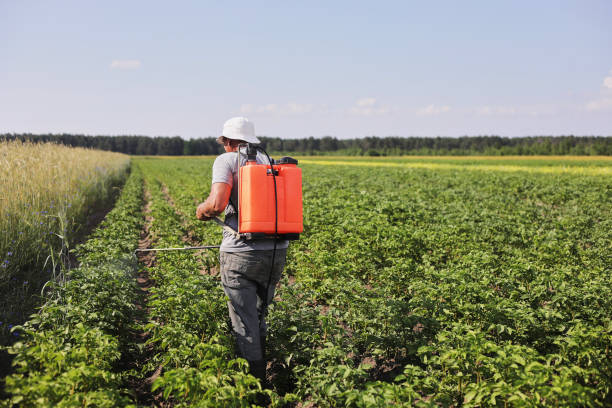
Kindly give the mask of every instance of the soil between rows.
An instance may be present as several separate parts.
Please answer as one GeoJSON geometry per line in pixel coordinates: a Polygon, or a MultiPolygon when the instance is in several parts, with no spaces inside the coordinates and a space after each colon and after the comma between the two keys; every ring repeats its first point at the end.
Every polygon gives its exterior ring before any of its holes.
{"type": "MultiPolygon", "coordinates": [[[[121,371],[129,373],[126,379],[126,386],[132,393],[135,398],[135,402],[140,405],[159,407],[165,406],[161,399],[161,393],[155,394],[151,391],[151,386],[154,381],[161,373],[161,366],[143,376],[146,365],[155,354],[155,346],[147,343],[151,335],[143,329],[149,320],[148,300],[150,293],[150,288],[155,285],[149,274],[149,268],[153,267],[156,261],[155,252],[137,252],[138,270],[135,278],[137,286],[137,296],[135,304],[136,310],[134,314],[134,325],[124,351],[122,359],[119,365],[121,371]]],[[[153,239],[150,233],[150,229],[153,219],[151,215],[151,196],[145,185],[144,192],[145,204],[143,208],[144,221],[138,244],[138,249],[148,249],[153,247],[153,239]]]]}

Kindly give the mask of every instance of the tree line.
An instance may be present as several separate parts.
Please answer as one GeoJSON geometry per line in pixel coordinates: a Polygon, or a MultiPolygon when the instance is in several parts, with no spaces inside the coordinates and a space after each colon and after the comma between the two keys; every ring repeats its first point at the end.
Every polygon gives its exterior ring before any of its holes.
{"type": "MultiPolygon", "coordinates": [[[[306,155],[357,155],[374,156],[407,155],[612,155],[612,137],[594,136],[543,136],[521,137],[479,136],[447,137],[371,137],[343,139],[328,136],[320,138],[286,139],[267,137],[259,137],[264,148],[272,154],[276,153],[306,155]]],[[[0,140],[17,140],[37,142],[52,142],[77,147],[83,147],[124,153],[132,155],[214,155],[224,152],[214,137],[184,140],[180,137],[116,136],[99,136],[64,134],[0,134],[0,140]]]]}

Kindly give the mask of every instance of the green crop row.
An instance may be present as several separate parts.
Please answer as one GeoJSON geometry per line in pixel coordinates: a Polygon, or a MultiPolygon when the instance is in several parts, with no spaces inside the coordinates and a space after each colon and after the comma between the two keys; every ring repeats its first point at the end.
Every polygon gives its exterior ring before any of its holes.
{"type": "MultiPolygon", "coordinates": [[[[379,167],[309,165],[304,165],[304,235],[290,246],[286,274],[278,290],[277,302],[270,308],[269,353],[272,365],[268,372],[276,393],[317,406],[455,405],[476,406],[606,406],[610,402],[612,381],[610,376],[612,332],[612,288],[610,260],[612,186],[608,177],[509,172],[379,167]]],[[[210,234],[215,229],[188,219],[209,190],[211,159],[147,160],[145,171],[156,175],[184,217],[175,218],[174,225],[181,224],[182,233],[207,244],[220,239],[210,234]]],[[[196,255],[185,255],[173,265],[194,272],[203,263],[214,269],[216,262],[209,257],[198,263],[196,255]]],[[[217,319],[225,318],[220,309],[217,319]]]]}
{"type": "MultiPolygon", "coordinates": [[[[344,329],[334,316],[323,313],[325,308],[312,303],[315,293],[306,294],[307,290],[300,284],[290,286],[285,276],[279,290],[279,302],[271,308],[270,353],[274,365],[270,371],[275,392],[284,395],[282,400],[289,401],[298,398],[318,404],[331,400],[341,401],[347,390],[351,391],[350,401],[368,401],[371,396],[380,394],[383,384],[374,383],[378,388],[366,392],[354,390],[355,386],[368,381],[367,364],[357,365],[349,356],[349,343],[341,340],[344,329]],[[334,344],[333,340],[339,340],[341,345],[334,344]]],[[[169,222],[161,230],[167,230],[182,225],[183,235],[188,233],[200,243],[211,243],[220,241],[220,229],[209,223],[196,222],[193,216],[196,204],[204,198],[209,190],[210,160],[185,160],[177,161],[168,160],[140,162],[146,173],[163,183],[165,192],[173,203],[174,208],[165,205],[166,213],[157,217],[169,222]],[[176,214],[177,209],[183,217],[176,214]]],[[[168,256],[174,259],[174,268],[184,268],[188,274],[194,274],[203,264],[216,269],[219,263],[206,253],[199,265],[194,254],[185,253],[180,258],[173,254],[168,256]]],[[[223,304],[216,313],[217,322],[227,320],[227,309],[223,304]]],[[[411,395],[418,397],[418,393],[396,392],[398,401],[408,401],[411,395]]],[[[181,233],[177,231],[175,241],[156,246],[179,246],[181,233]]],[[[212,289],[221,295],[219,280],[215,278],[212,289]]],[[[228,327],[224,324],[220,334],[227,334],[228,327]]],[[[185,318],[178,311],[178,322],[185,318]]],[[[235,358],[232,350],[226,358],[235,358]]],[[[201,283],[194,290],[206,288],[201,283]]],[[[177,305],[168,309],[177,310],[177,305]]],[[[185,311],[184,305],[179,310],[185,311]]],[[[211,296],[210,288],[207,294],[211,296]]]]}
{"type": "MultiPolygon", "coordinates": [[[[344,333],[334,345],[348,351],[352,358],[346,363],[326,368],[327,372],[364,361],[373,365],[368,379],[395,379],[394,383],[362,380],[330,398],[313,388],[310,381],[299,381],[297,393],[325,407],[344,402],[357,405],[399,397],[402,402],[413,397],[416,404],[513,405],[604,406],[609,399],[612,382],[609,375],[611,331],[610,319],[612,288],[610,280],[610,186],[608,178],[580,178],[565,176],[386,169],[361,170],[349,167],[304,166],[305,227],[307,232],[291,249],[288,271],[294,274],[302,292],[313,294],[312,304],[323,305],[326,315],[334,315],[344,328],[344,333]],[[414,390],[417,394],[401,395],[400,391],[414,390]]],[[[314,358],[310,367],[322,367],[314,358]]],[[[297,325],[297,331],[310,331],[297,325]]]]}
{"type": "MultiPolygon", "coordinates": [[[[178,406],[228,406],[247,407],[256,402],[262,389],[259,381],[249,374],[246,361],[235,357],[233,340],[229,334],[226,300],[218,279],[210,275],[210,269],[192,252],[157,252],[154,266],[148,271],[155,284],[151,289],[148,305],[150,320],[145,329],[150,335],[149,343],[155,346],[156,352],[145,369],[147,375],[161,366],[161,375],[153,382],[152,391],[161,393],[163,400],[178,406]]],[[[184,239],[189,231],[187,218],[176,203],[170,204],[158,177],[167,178],[173,175],[164,175],[147,166],[148,162],[140,162],[146,174],[146,184],[151,196],[151,225],[149,230],[156,248],[185,246],[184,239]]],[[[276,400],[273,393],[268,393],[276,400]]]]}
{"type": "Polygon", "coordinates": [[[138,168],[134,168],[114,208],[85,243],[76,249],[81,266],[68,272],[66,282],[53,287],[45,304],[22,326],[12,329],[21,339],[9,349],[14,356],[15,373],[5,378],[5,388],[11,397],[2,402],[2,406],[33,406],[48,407],[75,406],[110,407],[131,405],[132,398],[123,385],[123,377],[119,368],[123,352],[129,343],[133,326],[136,292],[134,277],[136,262],[133,252],[136,248],[142,223],[142,175],[138,168]]]}

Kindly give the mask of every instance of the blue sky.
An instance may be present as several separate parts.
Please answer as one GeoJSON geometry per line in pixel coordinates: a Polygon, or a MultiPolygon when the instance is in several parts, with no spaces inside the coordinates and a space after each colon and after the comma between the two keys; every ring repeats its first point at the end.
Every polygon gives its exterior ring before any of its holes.
{"type": "Polygon", "coordinates": [[[254,121],[257,134],[286,138],[331,135],[341,138],[371,136],[452,136],[494,134],[505,136],[578,134],[583,135],[612,135],[612,1],[368,1],[273,1],[251,2],[188,1],[0,1],[0,132],[166,135],[188,138],[218,135],[225,119],[242,114],[254,121]]]}

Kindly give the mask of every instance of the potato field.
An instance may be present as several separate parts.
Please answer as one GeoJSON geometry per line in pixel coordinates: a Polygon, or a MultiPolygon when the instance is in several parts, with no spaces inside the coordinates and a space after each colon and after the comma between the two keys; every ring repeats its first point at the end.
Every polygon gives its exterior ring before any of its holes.
{"type": "Polygon", "coordinates": [[[14,372],[5,378],[5,397],[0,406],[78,406],[247,407],[260,402],[264,392],[271,407],[385,407],[389,406],[456,407],[612,406],[612,159],[604,157],[455,157],[354,158],[349,157],[298,157],[303,172],[304,234],[290,244],[286,268],[268,317],[267,372],[270,387],[262,391],[259,381],[249,374],[246,361],[236,357],[223,290],[219,281],[218,250],[172,251],[134,255],[136,249],[220,244],[221,227],[195,219],[195,207],[209,194],[213,157],[132,157],[130,175],[112,211],[75,253],[80,265],[68,272],[65,284],[55,286],[41,310],[22,326],[11,328],[20,338],[12,347],[14,372]]]}

